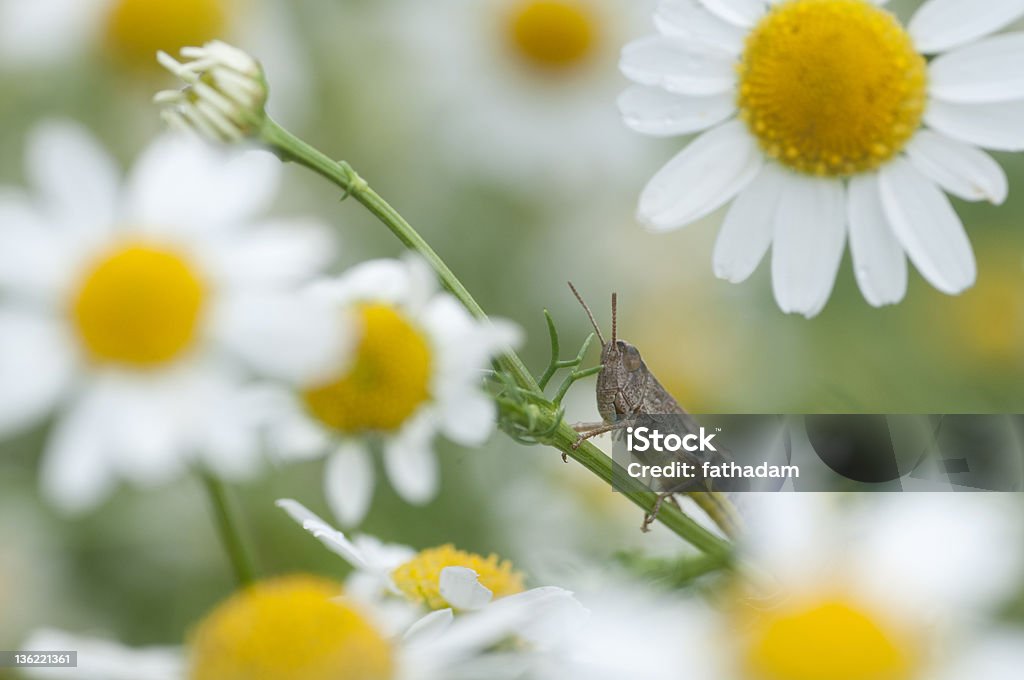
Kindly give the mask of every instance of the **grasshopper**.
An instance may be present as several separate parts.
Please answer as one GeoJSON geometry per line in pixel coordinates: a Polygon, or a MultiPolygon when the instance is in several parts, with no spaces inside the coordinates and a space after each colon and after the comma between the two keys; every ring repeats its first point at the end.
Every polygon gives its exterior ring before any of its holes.
{"type": "MultiPolygon", "coordinates": [[[[646,365],[637,347],[617,337],[617,293],[611,293],[612,330],[611,339],[606,342],[590,308],[570,281],[569,287],[584,309],[601,344],[601,368],[597,378],[596,396],[598,409],[603,421],[595,423],[578,423],[573,426],[579,435],[572,448],[577,448],[583,441],[604,433],[619,431],[634,425],[638,417],[644,415],[680,415],[685,431],[698,432],[699,426],[693,418],[664,387],[646,365]]],[[[646,532],[656,518],[662,504],[667,500],[678,505],[673,496],[679,492],[690,496],[719,526],[727,535],[733,536],[739,527],[739,516],[734,506],[722,493],[712,490],[706,480],[691,480],[684,482],[662,478],[658,482],[659,493],[654,508],[646,514],[641,529],[646,532]],[[704,490],[694,490],[695,485],[703,486],[704,490]]],[[[699,464],[700,460],[695,455],[681,452],[686,462],[699,464]]]]}

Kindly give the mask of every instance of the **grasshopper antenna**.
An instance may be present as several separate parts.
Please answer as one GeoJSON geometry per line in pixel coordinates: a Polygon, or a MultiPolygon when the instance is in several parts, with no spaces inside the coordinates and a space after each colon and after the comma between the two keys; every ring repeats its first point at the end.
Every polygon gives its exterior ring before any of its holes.
{"type": "Polygon", "coordinates": [[[613,292],[611,296],[612,327],[612,344],[615,345],[617,338],[617,293],[613,292]]]}
{"type": "Polygon", "coordinates": [[[599,327],[589,307],[581,295],[572,283],[568,281],[568,284],[573,293],[584,309],[602,345],[606,343],[605,342],[599,327]]]}

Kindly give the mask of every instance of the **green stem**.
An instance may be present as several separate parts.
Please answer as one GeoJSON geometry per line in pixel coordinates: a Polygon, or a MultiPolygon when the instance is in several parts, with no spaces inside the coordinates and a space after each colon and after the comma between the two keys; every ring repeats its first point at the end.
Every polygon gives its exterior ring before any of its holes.
{"type": "Polygon", "coordinates": [[[239,585],[244,586],[253,582],[255,572],[252,559],[247,550],[240,531],[240,527],[230,502],[225,485],[210,473],[202,472],[201,476],[210,500],[220,538],[227,553],[239,585]]]}
{"type": "MultiPolygon", "coordinates": [[[[403,217],[368,185],[347,163],[334,160],[289,132],[267,116],[259,135],[281,158],[307,167],[342,189],[346,196],[352,196],[378,218],[403,244],[423,257],[434,270],[445,287],[478,319],[487,320],[487,315],[465,287],[440,257],[403,217]]],[[[729,544],[708,531],[673,506],[663,505],[657,519],[679,536],[710,556],[728,561],[731,552],[729,544]]],[[[578,436],[564,420],[545,441],[575,460],[609,484],[613,481],[614,461],[588,442],[573,448],[578,436]]],[[[508,350],[498,360],[500,367],[509,374],[519,387],[543,399],[543,395],[533,375],[514,351],[508,350]]],[[[615,476],[616,484],[626,497],[646,511],[652,510],[657,496],[636,480],[621,474],[615,476]]]]}
{"type": "MultiPolygon", "coordinates": [[[[398,212],[371,188],[348,164],[335,161],[286,130],[268,117],[261,131],[262,139],[281,154],[284,159],[303,165],[336,184],[370,211],[407,247],[421,255],[432,267],[445,287],[478,319],[487,320],[486,314],[470,293],[432,248],[398,212]]],[[[499,361],[502,367],[512,375],[522,388],[536,390],[538,386],[531,373],[517,355],[510,351],[504,354],[499,361]]]]}
{"type": "MultiPolygon", "coordinates": [[[[567,454],[605,482],[613,486],[632,502],[646,512],[651,512],[658,496],[639,481],[621,470],[616,462],[591,443],[584,440],[578,448],[572,448],[579,435],[564,421],[555,432],[552,438],[552,446],[567,454]]],[[[667,503],[662,505],[658,513],[657,520],[673,532],[710,557],[720,560],[722,564],[729,564],[733,552],[729,543],[708,531],[673,505],[667,503]]]]}

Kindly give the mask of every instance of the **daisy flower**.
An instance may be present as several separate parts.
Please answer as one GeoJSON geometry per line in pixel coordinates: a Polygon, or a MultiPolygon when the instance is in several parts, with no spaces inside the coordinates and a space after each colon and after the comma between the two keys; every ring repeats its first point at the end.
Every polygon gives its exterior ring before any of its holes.
{"type": "Polygon", "coordinates": [[[372,600],[388,596],[398,596],[418,607],[434,611],[470,611],[484,608],[495,600],[512,597],[530,599],[544,592],[562,591],[556,588],[542,588],[525,592],[523,575],[514,570],[510,562],[493,554],[487,557],[459,550],[450,544],[417,552],[405,546],[383,544],[374,537],[358,536],[351,540],[295,500],[281,498],[276,504],[331,551],[340,556],[355,570],[349,578],[348,589],[372,600]]]}
{"type": "Polygon", "coordinates": [[[183,47],[224,39],[258,51],[268,71],[276,83],[275,114],[287,120],[301,115],[301,103],[309,97],[310,80],[307,59],[289,4],[280,0],[80,0],[0,0],[0,69],[20,69],[44,66],[63,66],[87,56],[102,56],[116,71],[150,75],[158,74],[153,59],[158,50],[176,54],[183,47]]]}
{"type": "Polygon", "coordinates": [[[494,646],[513,637],[537,620],[562,609],[572,596],[552,591],[535,598],[506,601],[454,620],[434,611],[398,633],[386,630],[371,607],[347,597],[340,584],[320,577],[300,574],[257,582],[220,603],[192,631],[187,648],[133,650],[111,642],[75,636],[57,631],[40,631],[23,645],[23,649],[78,649],[79,669],[27,669],[30,677],[52,678],[71,677],[81,680],[293,680],[451,680],[455,678],[519,678],[531,662],[528,650],[498,651],[494,646]]]}
{"type": "Polygon", "coordinates": [[[591,187],[598,180],[622,176],[640,152],[622,129],[613,110],[599,104],[610,99],[619,86],[613,74],[619,44],[640,35],[652,3],[641,0],[443,0],[429,3],[407,0],[389,12],[385,20],[396,26],[412,60],[405,68],[417,102],[425,103],[440,136],[439,150],[453,166],[467,168],[474,173],[485,172],[507,185],[510,177],[532,188],[539,182],[570,188],[591,187]]]}
{"type": "Polygon", "coordinates": [[[82,128],[67,122],[42,124],[28,139],[26,166],[33,193],[7,188],[0,199],[0,289],[5,293],[0,308],[0,433],[28,427],[56,409],[60,414],[45,446],[41,479],[46,498],[65,510],[82,510],[99,502],[119,479],[149,486],[167,480],[197,462],[226,477],[251,474],[259,455],[257,428],[261,406],[247,395],[248,373],[298,382],[338,364],[344,329],[338,320],[294,290],[334,259],[333,238],[325,228],[308,220],[258,218],[276,192],[280,163],[262,150],[230,155],[193,140],[167,136],[146,149],[123,184],[113,161],[82,128]]]}
{"type": "MultiPolygon", "coordinates": [[[[842,495],[804,494],[773,494],[759,498],[741,548],[761,575],[756,592],[739,587],[724,592],[713,608],[695,602],[696,613],[683,619],[690,628],[675,635],[694,662],[686,664],[686,677],[692,680],[808,680],[831,677],[846,680],[953,680],[963,678],[1006,680],[1018,677],[1024,658],[1024,631],[1000,628],[991,623],[994,609],[1018,592],[1021,573],[1021,529],[1018,504],[1012,499],[982,494],[902,494],[841,509],[842,495]]],[[[661,650],[663,657],[671,656],[672,649],[661,650]]]]}
{"type": "Polygon", "coordinates": [[[518,329],[504,321],[477,322],[451,295],[438,291],[435,277],[424,261],[410,256],[402,260],[378,260],[361,263],[336,279],[320,282],[310,290],[310,296],[332,306],[356,328],[354,356],[342,370],[304,382],[297,396],[282,395],[281,417],[270,433],[272,447],[287,457],[311,457],[330,452],[325,475],[326,495],[334,513],[344,526],[357,524],[367,511],[375,483],[371,448],[376,441],[382,445],[385,471],[396,491],[409,503],[422,504],[431,500],[438,490],[438,470],[432,443],[438,433],[459,444],[479,447],[495,429],[496,405],[482,388],[484,374],[493,356],[517,341],[518,329]]]}
{"type": "MultiPolygon", "coordinates": [[[[350,678],[354,680],[447,680],[454,677],[517,677],[536,660],[532,646],[519,644],[513,652],[494,650],[495,644],[514,638],[534,644],[565,621],[579,621],[583,613],[569,591],[551,587],[523,591],[520,577],[492,559],[452,550],[441,556],[436,550],[417,553],[402,546],[386,546],[368,536],[349,540],[295,500],[283,499],[276,504],[356,569],[343,586],[321,577],[298,575],[266,580],[246,589],[216,607],[192,632],[187,649],[160,648],[131,650],[109,642],[80,638],[56,631],[39,631],[23,647],[27,649],[79,649],[78,678],[104,680],[130,677],[134,680],[225,680],[256,677],[262,680],[350,678]],[[390,600],[378,589],[366,589],[366,583],[384,584],[383,577],[389,586],[390,600]],[[453,560],[467,566],[442,566],[453,560]]],[[[35,677],[64,677],[69,671],[34,669],[35,677]]]]}
{"type": "Polygon", "coordinates": [[[162,106],[161,116],[174,130],[197,132],[214,141],[236,142],[256,134],[266,118],[265,106],[268,98],[268,89],[262,65],[246,52],[221,41],[210,41],[201,47],[190,46],[180,49],[186,63],[181,63],[164,51],[157,52],[157,61],[186,84],[183,89],[162,91],[155,94],[154,101],[162,106]]]}
{"type": "Polygon", "coordinates": [[[814,317],[830,297],[848,234],[855,274],[864,298],[874,306],[898,303],[907,292],[907,257],[926,280],[943,293],[958,294],[975,283],[976,263],[966,232],[946,195],[1001,204],[1007,197],[1007,179],[1001,167],[983,150],[1018,151],[1024,148],[1024,91],[1016,64],[1024,54],[1021,34],[994,34],[1024,14],[1024,4],[1013,0],[927,0],[905,27],[878,2],[864,0],[662,0],[654,18],[659,33],[626,45],[619,64],[623,73],[636,83],[618,101],[628,127],[652,135],[700,134],[652,178],[640,196],[638,218],[655,231],[667,231],[692,223],[731,201],[712,256],[715,274],[734,283],[748,279],[770,247],[774,295],[782,311],[814,317]]]}

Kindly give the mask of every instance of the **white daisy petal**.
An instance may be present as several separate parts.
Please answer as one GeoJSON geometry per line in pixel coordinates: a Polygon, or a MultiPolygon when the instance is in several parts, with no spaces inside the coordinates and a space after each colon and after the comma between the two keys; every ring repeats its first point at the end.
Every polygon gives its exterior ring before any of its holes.
{"type": "MultiPolygon", "coordinates": [[[[484,609],[457,617],[443,636],[430,642],[426,650],[422,644],[412,645],[406,650],[414,660],[437,666],[445,662],[452,664],[464,659],[470,658],[480,650],[490,647],[512,635],[517,635],[540,617],[553,609],[568,607],[576,603],[571,593],[560,588],[537,588],[530,591],[496,600],[484,609]]],[[[437,677],[448,677],[441,665],[437,677]]]]}
{"type": "Polygon", "coordinates": [[[747,28],[752,27],[761,17],[765,11],[765,4],[760,0],[700,0],[701,4],[709,11],[720,18],[736,26],[747,28]]]}
{"type": "Polygon", "coordinates": [[[186,439],[186,433],[192,431],[192,424],[185,414],[190,408],[219,407],[208,403],[197,380],[201,380],[201,374],[156,376],[151,379],[132,376],[106,376],[96,379],[93,388],[100,396],[96,399],[102,406],[101,418],[118,426],[110,429],[106,444],[111,462],[125,480],[140,486],[152,486],[166,482],[184,472],[186,468],[186,456],[181,455],[184,450],[189,457],[194,453],[186,439]]]}
{"type": "Polygon", "coordinates": [[[908,30],[918,49],[923,53],[930,54],[949,50],[1000,30],[1024,15],[1024,0],[997,0],[982,2],[975,0],[928,0],[917,11],[908,24],[908,30]]]}
{"type": "Polygon", "coordinates": [[[637,217],[654,231],[664,231],[683,226],[709,214],[726,203],[749,184],[761,169],[764,159],[755,141],[741,121],[732,121],[706,132],[691,143],[665,165],[649,182],[641,194],[637,217]]]}
{"type": "Polygon", "coordinates": [[[949,193],[968,201],[986,200],[997,205],[1002,204],[1008,196],[1008,180],[1001,166],[990,156],[976,147],[927,130],[922,130],[907,144],[906,153],[915,167],[949,193]]]}
{"type": "Polygon", "coordinates": [[[248,150],[238,153],[218,154],[220,162],[216,168],[215,189],[218,199],[215,206],[204,206],[204,212],[216,208],[208,218],[215,223],[234,224],[250,219],[268,209],[277,195],[282,169],[281,161],[270,152],[261,150],[248,150]]]}
{"type": "Polygon", "coordinates": [[[64,286],[70,270],[74,268],[70,251],[74,249],[74,242],[50,228],[43,216],[39,215],[26,195],[16,191],[0,190],[0,283],[0,287],[16,293],[47,301],[51,301],[64,286]]]}
{"type": "Polygon", "coordinates": [[[235,295],[225,294],[211,315],[211,333],[262,375],[286,380],[298,384],[305,384],[322,376],[337,374],[347,362],[355,337],[345,318],[322,298],[276,291],[264,292],[253,291],[235,295]]]}
{"type": "Polygon", "coordinates": [[[269,221],[254,225],[243,234],[225,240],[217,246],[217,272],[229,285],[277,286],[303,283],[332,263],[338,255],[337,242],[328,226],[317,220],[297,218],[269,221]]]}
{"type": "Polygon", "coordinates": [[[419,255],[408,251],[400,260],[406,269],[409,288],[403,306],[412,315],[419,315],[435,296],[439,290],[437,275],[428,263],[419,255]]]}
{"type": "Polygon", "coordinates": [[[716,276],[734,283],[745,281],[755,270],[767,252],[773,236],[775,215],[781,193],[787,174],[777,164],[767,164],[758,175],[737,197],[726,216],[716,241],[713,256],[713,267],[716,276]]]}
{"type": "Polygon", "coordinates": [[[412,285],[408,268],[403,261],[391,259],[376,259],[362,262],[348,269],[343,277],[318,282],[310,287],[314,294],[342,305],[369,300],[397,304],[403,302],[411,293],[412,285]]]}
{"type": "Polygon", "coordinates": [[[150,145],[133,167],[128,183],[127,210],[130,218],[157,228],[191,231],[200,235],[214,230],[233,227],[268,208],[276,193],[280,177],[280,161],[268,152],[253,150],[241,152],[213,147],[190,135],[168,134],[150,145]]]}
{"type": "Polygon", "coordinates": [[[1024,99],[1024,33],[1011,33],[992,37],[939,56],[929,66],[929,92],[932,97],[946,101],[964,103],[994,102],[1024,99]]]}
{"type": "Polygon", "coordinates": [[[217,476],[224,479],[240,481],[250,479],[261,469],[263,445],[259,435],[260,426],[265,422],[261,409],[252,403],[252,388],[226,384],[221,387],[226,390],[216,401],[219,405],[215,416],[203,419],[204,424],[195,438],[201,462],[217,476]]]}
{"type": "Polygon", "coordinates": [[[846,235],[846,208],[843,184],[839,180],[806,176],[791,175],[786,181],[779,200],[772,251],[772,274],[773,288],[778,305],[784,312],[802,314],[809,318],[818,314],[826,303],[833,287],[841,259],[846,235]]]}
{"type": "Polygon", "coordinates": [[[905,610],[926,611],[945,616],[964,615],[998,606],[1017,593],[1023,561],[1020,552],[1004,548],[1020,541],[1021,524],[1014,515],[1016,506],[998,494],[939,494],[916,493],[897,499],[881,499],[862,508],[855,522],[857,549],[848,562],[861,581],[860,586],[880,600],[887,598],[905,610]],[[942,568],[923,569],[922,565],[937,565],[942,568]]]}
{"type": "Polygon", "coordinates": [[[435,640],[447,630],[454,620],[454,612],[449,608],[431,612],[415,622],[403,635],[403,640],[418,644],[423,643],[429,644],[430,640],[435,640]]]}
{"type": "Polygon", "coordinates": [[[407,502],[416,505],[422,505],[430,501],[436,496],[439,485],[438,461],[431,445],[433,433],[431,418],[418,416],[411,422],[406,423],[399,434],[386,442],[384,448],[384,465],[389,479],[396,492],[407,502]]]}
{"type": "Polygon", "coordinates": [[[937,673],[937,680],[959,680],[963,678],[982,678],[986,680],[1017,680],[1020,675],[1020,670],[1024,665],[1024,636],[1017,627],[1004,630],[982,632],[983,637],[972,645],[965,654],[958,656],[952,663],[944,664],[942,669],[937,673]]]}
{"type": "Polygon", "coordinates": [[[26,172],[39,195],[53,211],[53,217],[62,228],[90,235],[100,234],[114,226],[119,188],[119,171],[113,159],[97,143],[87,130],[79,125],[65,121],[49,121],[37,125],[28,136],[26,160],[26,172]]]}
{"type": "Polygon", "coordinates": [[[938,289],[949,294],[957,294],[974,284],[976,276],[976,266],[973,252],[963,226],[947,198],[937,186],[925,177],[907,160],[896,158],[880,170],[880,186],[883,205],[890,224],[911,260],[925,278],[938,289]]]}
{"type": "Polygon", "coordinates": [[[446,437],[457,443],[467,446],[480,446],[485,442],[494,430],[497,414],[497,410],[494,401],[476,386],[461,389],[458,393],[445,395],[441,407],[441,428],[446,437]]]}
{"type": "MultiPolygon", "coordinates": [[[[753,493],[744,496],[744,516],[749,519],[748,533],[743,542],[742,549],[746,557],[760,566],[769,577],[786,585],[792,584],[801,585],[814,578],[831,564],[833,550],[841,540],[834,530],[835,505],[837,494],[791,493],[753,493]]],[[[801,438],[806,439],[806,433],[794,433],[800,436],[794,439],[797,446],[801,438]]]]}
{"type": "Polygon", "coordinates": [[[102,418],[102,414],[95,406],[95,395],[89,392],[82,396],[63,415],[48,439],[44,450],[40,478],[43,494],[47,501],[62,512],[70,514],[78,513],[94,507],[112,491],[116,477],[109,467],[106,457],[108,443],[105,439],[105,431],[109,425],[102,418]]]}
{"type": "Polygon", "coordinates": [[[331,441],[330,434],[307,415],[295,392],[277,387],[260,386],[246,391],[246,398],[255,402],[253,408],[258,414],[258,420],[267,424],[266,443],[268,454],[281,461],[308,460],[321,457],[331,441]]]}
{"type": "Polygon", "coordinates": [[[42,419],[68,391],[75,375],[76,354],[63,328],[53,320],[38,315],[0,308],[0,435],[24,428],[42,419]]]}
{"type": "Polygon", "coordinates": [[[332,512],[344,528],[358,525],[365,516],[372,498],[375,477],[371,455],[361,443],[345,442],[328,458],[324,473],[325,495],[332,512]]]}
{"type": "Polygon", "coordinates": [[[21,649],[38,651],[73,650],[78,651],[78,666],[73,670],[57,668],[35,668],[31,670],[32,677],[49,678],[74,678],[80,680],[181,680],[186,674],[186,658],[183,650],[173,647],[152,647],[132,649],[110,641],[76,635],[53,629],[42,629],[35,632],[21,645],[21,649]]]}
{"type": "Polygon", "coordinates": [[[1019,124],[1024,117],[1024,101],[1002,102],[979,104],[959,104],[934,100],[929,103],[924,120],[928,126],[948,136],[983,148],[1001,151],[1024,151],[1024,125],[1019,124]]]}
{"type": "Polygon", "coordinates": [[[882,203],[877,174],[866,174],[851,178],[848,189],[848,216],[850,232],[850,247],[856,279],[864,297],[872,305],[878,307],[900,302],[906,294],[908,277],[906,257],[901,246],[888,222],[882,203]]]}
{"type": "Polygon", "coordinates": [[[660,32],[666,36],[682,38],[699,42],[707,47],[720,49],[729,54],[738,55],[743,51],[745,32],[735,25],[711,13],[696,0],[661,0],[654,16],[655,24],[660,32]]]}
{"type": "Polygon", "coordinates": [[[667,136],[687,134],[704,130],[725,120],[736,112],[735,95],[728,93],[702,97],[671,93],[659,88],[637,85],[622,92],[617,101],[626,125],[637,132],[657,136],[667,136]]]}
{"type": "Polygon", "coordinates": [[[356,544],[348,539],[345,534],[334,529],[321,518],[297,501],[290,499],[280,499],[275,501],[275,505],[283,510],[295,521],[315,537],[330,550],[344,559],[356,569],[365,570],[369,568],[369,563],[365,554],[356,544]]]}
{"type": "Polygon", "coordinates": [[[638,84],[662,87],[671,92],[700,96],[720,94],[732,90],[736,77],[732,60],[726,56],[709,52],[703,53],[697,51],[685,41],[656,35],[635,40],[624,47],[620,62],[620,69],[624,75],[638,84]]]}
{"type": "Polygon", "coordinates": [[[493,592],[480,583],[478,574],[474,570],[464,567],[454,566],[441,569],[439,584],[440,595],[454,608],[460,610],[476,610],[485,606],[493,599],[493,592]]]}

